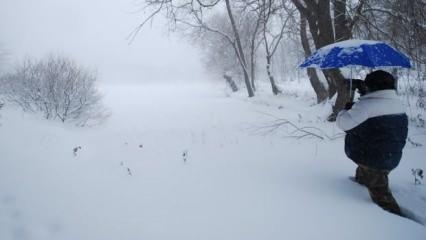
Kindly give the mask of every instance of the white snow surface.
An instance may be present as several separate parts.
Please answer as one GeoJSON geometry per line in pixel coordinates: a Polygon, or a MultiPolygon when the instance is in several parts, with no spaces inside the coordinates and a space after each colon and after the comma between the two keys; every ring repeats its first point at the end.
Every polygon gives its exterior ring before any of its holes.
{"type": "Polygon", "coordinates": [[[360,46],[361,45],[373,45],[378,44],[383,42],[371,40],[349,39],[351,40],[346,40],[330,44],[321,48],[319,48],[323,50],[330,49],[337,47],[344,48],[356,48],[360,46]]]}
{"type": "MultiPolygon", "coordinates": [[[[344,58],[351,55],[355,54],[354,58],[355,56],[356,58],[358,53],[359,54],[363,52],[361,45],[373,45],[381,43],[382,42],[377,41],[369,40],[349,39],[351,40],[347,40],[338,42],[328,45],[325,46],[317,50],[316,55],[317,53],[319,58],[325,58],[323,56],[327,55],[333,49],[337,47],[342,48],[342,49],[338,54],[339,57],[344,58]]],[[[351,65],[348,66],[351,67],[351,65]]]]}
{"type": "MultiPolygon", "coordinates": [[[[342,48],[342,50],[338,53],[338,57],[343,59],[344,58],[350,57],[357,58],[359,54],[362,54],[364,50],[361,46],[362,45],[373,45],[378,44],[383,42],[369,40],[352,39],[348,40],[342,41],[327,45],[317,50],[313,55],[315,59],[319,59],[322,61],[324,61],[326,55],[328,55],[332,49],[337,48],[342,48]]],[[[310,67],[321,68],[321,63],[317,64],[312,63],[311,62],[310,67]]],[[[350,68],[357,67],[357,65],[348,65],[342,68],[342,69],[346,68],[350,68]]]]}
{"type": "MultiPolygon", "coordinates": [[[[7,104],[0,112],[0,239],[63,240],[124,240],[139,239],[150,240],[165,239],[188,240],[339,239],[426,239],[426,228],[416,222],[385,212],[370,201],[367,189],[347,179],[354,173],[355,165],[344,155],[342,137],[332,140],[321,140],[314,138],[286,138],[287,131],[277,131],[270,135],[260,135],[258,126],[263,126],[273,120],[268,114],[290,120],[300,126],[315,126],[331,136],[341,133],[334,124],[324,121],[330,106],[326,104],[315,105],[311,94],[298,85],[294,89],[286,88],[283,95],[274,98],[269,92],[258,92],[258,97],[247,99],[244,93],[228,96],[217,85],[200,83],[186,84],[115,85],[102,86],[106,104],[113,114],[103,125],[90,128],[79,128],[66,124],[43,120],[38,115],[23,113],[7,104]],[[82,146],[74,157],[73,147],[82,146]]],[[[407,144],[400,166],[390,176],[391,188],[400,204],[414,212],[421,218],[426,219],[426,183],[414,186],[410,168],[426,168],[426,148],[407,144]]],[[[426,145],[426,136],[411,128],[410,135],[413,141],[426,145]]]]}

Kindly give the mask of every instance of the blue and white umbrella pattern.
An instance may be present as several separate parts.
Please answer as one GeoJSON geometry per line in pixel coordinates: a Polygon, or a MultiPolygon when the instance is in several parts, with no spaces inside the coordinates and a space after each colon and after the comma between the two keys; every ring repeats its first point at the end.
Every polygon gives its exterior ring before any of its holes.
{"type": "Polygon", "coordinates": [[[299,67],[302,68],[315,68],[324,69],[339,68],[360,66],[372,68],[381,67],[394,67],[411,68],[410,60],[407,56],[383,42],[367,40],[357,40],[348,40],[334,43],[323,47],[319,49],[306,59],[299,67]]]}

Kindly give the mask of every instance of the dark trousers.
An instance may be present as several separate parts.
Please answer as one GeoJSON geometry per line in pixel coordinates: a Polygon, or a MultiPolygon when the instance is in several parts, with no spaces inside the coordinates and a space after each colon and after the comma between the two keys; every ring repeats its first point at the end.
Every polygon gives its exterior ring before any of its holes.
{"type": "Polygon", "coordinates": [[[385,170],[378,170],[370,168],[363,166],[358,166],[356,170],[355,179],[358,183],[364,185],[368,188],[370,196],[373,202],[374,202],[383,209],[395,214],[402,216],[400,207],[394,198],[389,188],[388,183],[388,177],[389,171],[385,170]]]}

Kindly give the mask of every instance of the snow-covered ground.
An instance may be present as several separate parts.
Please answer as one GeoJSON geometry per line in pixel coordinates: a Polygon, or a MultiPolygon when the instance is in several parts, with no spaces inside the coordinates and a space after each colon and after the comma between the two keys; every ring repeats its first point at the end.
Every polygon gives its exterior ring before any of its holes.
{"type": "MultiPolygon", "coordinates": [[[[382,210],[371,202],[366,189],[348,180],[356,166],[344,156],[342,136],[333,140],[313,138],[288,138],[291,128],[278,130],[271,134],[264,134],[271,128],[261,128],[271,124],[275,117],[288,119],[299,126],[317,127],[311,130],[322,136],[339,136],[340,131],[333,124],[324,121],[329,105],[313,105],[312,96],[303,87],[287,89],[284,95],[275,97],[265,92],[252,99],[239,95],[226,96],[220,86],[204,83],[180,84],[121,85],[103,86],[104,100],[113,115],[102,125],[89,128],[77,128],[67,124],[43,120],[35,115],[25,114],[8,106],[0,110],[0,239],[63,240],[124,240],[141,239],[145,240],[168,239],[196,240],[327,239],[426,239],[426,228],[416,222],[396,216],[382,210]],[[73,148],[81,146],[74,157],[73,148]]],[[[410,168],[426,168],[426,136],[415,129],[410,129],[410,138],[424,147],[407,144],[401,164],[390,176],[392,189],[401,205],[416,213],[419,218],[426,219],[426,182],[415,187],[410,168]]]]}

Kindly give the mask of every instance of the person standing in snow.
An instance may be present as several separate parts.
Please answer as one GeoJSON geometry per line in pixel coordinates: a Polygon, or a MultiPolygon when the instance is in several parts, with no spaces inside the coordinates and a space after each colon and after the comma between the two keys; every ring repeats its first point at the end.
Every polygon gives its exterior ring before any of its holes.
{"type": "Polygon", "coordinates": [[[402,102],[396,94],[396,83],[394,77],[389,73],[381,70],[377,70],[367,75],[364,82],[356,80],[355,85],[361,95],[358,102],[354,103],[347,103],[345,109],[339,112],[336,121],[338,127],[346,132],[345,141],[345,152],[348,157],[358,165],[355,175],[355,181],[367,187],[372,201],[385,210],[398,215],[402,215],[400,207],[392,195],[388,185],[388,176],[390,172],[397,167],[402,156],[402,151],[405,145],[408,131],[408,119],[402,102]]]}

